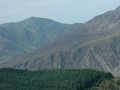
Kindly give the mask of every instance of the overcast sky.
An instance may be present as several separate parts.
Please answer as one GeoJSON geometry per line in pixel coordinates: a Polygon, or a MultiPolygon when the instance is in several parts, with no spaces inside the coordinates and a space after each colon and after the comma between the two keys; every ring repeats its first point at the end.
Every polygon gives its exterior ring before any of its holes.
{"type": "Polygon", "coordinates": [[[109,10],[110,10],[114,9],[120,5],[120,0],[0,0],[0,23],[13,22],[19,21],[32,16],[46,18],[52,19],[56,21],[58,21],[64,23],[83,23],[89,20],[95,16],[103,13],[109,10]]]}

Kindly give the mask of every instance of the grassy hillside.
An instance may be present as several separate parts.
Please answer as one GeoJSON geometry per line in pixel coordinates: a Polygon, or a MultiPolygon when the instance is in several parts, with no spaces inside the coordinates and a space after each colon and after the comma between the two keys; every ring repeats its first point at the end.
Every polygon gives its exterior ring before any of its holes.
{"type": "Polygon", "coordinates": [[[1,69],[0,72],[0,90],[88,90],[92,87],[95,86],[93,87],[99,86],[99,84],[105,80],[110,80],[114,77],[109,73],[106,73],[98,71],[92,70],[51,70],[33,71],[22,70],[8,69],[1,69]]]}

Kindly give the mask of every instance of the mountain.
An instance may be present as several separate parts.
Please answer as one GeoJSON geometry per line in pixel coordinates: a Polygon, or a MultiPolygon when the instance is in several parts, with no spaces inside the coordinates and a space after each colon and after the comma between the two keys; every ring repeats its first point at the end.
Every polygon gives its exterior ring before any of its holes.
{"type": "Polygon", "coordinates": [[[73,30],[79,26],[79,24],[62,24],[58,22],[51,20],[43,18],[42,18],[33,17],[29,18],[19,22],[11,23],[1,24],[0,27],[0,53],[0,61],[4,61],[3,62],[14,57],[28,53],[29,53],[35,50],[51,43],[60,38],[65,34],[73,30]]]}
{"type": "Polygon", "coordinates": [[[58,39],[54,42],[47,45],[42,48],[36,50],[31,53],[28,54],[21,57],[17,57],[15,58],[0,64],[0,66],[1,68],[6,67],[4,68],[8,67],[20,69],[27,69],[31,70],[46,69],[84,69],[88,68],[91,69],[104,70],[104,71],[113,73],[116,76],[120,76],[120,70],[119,72],[120,66],[120,57],[119,53],[120,49],[120,7],[117,8],[117,9],[110,11],[107,12],[101,15],[97,16],[91,20],[83,24],[79,24],[77,28],[75,28],[76,26],[68,33],[65,34],[58,39]]]}
{"type": "MultiPolygon", "coordinates": [[[[26,55],[12,59],[11,60],[1,64],[0,66],[3,67],[11,67],[21,69],[30,69],[34,70],[41,69],[77,69],[88,68],[102,70],[109,72],[113,72],[112,73],[117,76],[120,75],[119,69],[120,67],[120,58],[119,54],[120,48],[120,12],[119,14],[120,9],[118,8],[116,9],[105,13],[96,17],[84,24],[80,25],[79,24],[79,28],[77,28],[67,34],[66,34],[61,38],[50,44],[27,55],[26,55]]],[[[29,23],[35,21],[38,23],[34,24],[35,23],[30,24],[27,28],[30,27],[30,28],[26,30],[32,31],[33,35],[33,31],[32,27],[36,28],[38,27],[35,27],[40,25],[36,25],[40,23],[38,19],[38,22],[37,19],[30,18],[30,19],[25,20],[21,23],[25,23],[20,26],[22,28],[27,26],[29,21],[29,23]]],[[[30,40],[26,39],[25,42],[30,41],[33,42],[28,44],[27,42],[25,45],[29,45],[37,47],[35,41],[34,39],[30,40]],[[34,46],[33,44],[34,41],[34,46]]],[[[55,28],[59,31],[62,30],[59,26],[55,28]]],[[[50,21],[50,25],[52,23],[53,26],[53,22],[50,21]]],[[[69,31],[68,27],[67,26],[67,31],[69,31]]],[[[19,31],[24,32],[22,31],[17,29],[17,31],[19,31]]],[[[57,33],[53,33],[52,36],[55,34],[57,33]]],[[[42,40],[40,40],[36,41],[37,42],[42,40]]],[[[7,25],[3,25],[1,26],[5,26],[7,25]]],[[[64,29],[63,31],[60,31],[63,33],[64,29]]],[[[31,34],[30,37],[32,37],[31,34]]],[[[51,38],[51,33],[50,36],[51,38]]]]}

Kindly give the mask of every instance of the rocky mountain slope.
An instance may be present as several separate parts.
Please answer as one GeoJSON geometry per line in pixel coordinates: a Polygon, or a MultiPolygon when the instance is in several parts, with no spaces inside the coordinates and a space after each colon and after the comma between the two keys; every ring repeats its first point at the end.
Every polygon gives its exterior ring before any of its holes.
{"type": "Polygon", "coordinates": [[[120,56],[119,58],[120,44],[120,34],[116,35],[115,33],[115,37],[113,34],[113,36],[104,38],[104,40],[100,39],[96,41],[92,42],[89,42],[83,45],[75,47],[71,49],[63,50],[59,50],[51,52],[45,53],[46,52],[40,53],[36,53],[36,52],[26,56],[22,57],[18,57],[13,60],[10,61],[0,65],[2,66],[0,67],[11,67],[19,69],[27,69],[31,70],[46,69],[81,69],[85,68],[94,69],[103,70],[108,72],[112,72],[114,75],[119,76],[120,72],[119,73],[120,64],[120,60],[119,62],[120,56]]]}
{"type": "Polygon", "coordinates": [[[54,42],[50,44],[27,55],[26,55],[12,59],[11,60],[0,64],[0,66],[1,68],[6,67],[10,67],[20,69],[28,69],[32,70],[43,69],[78,69],[87,68],[100,70],[104,70],[104,71],[113,73],[116,76],[120,76],[120,70],[119,72],[120,66],[120,57],[119,53],[120,49],[120,7],[118,7],[118,8],[112,11],[107,12],[94,18],[86,23],[78,26],[80,27],[73,30],[75,31],[69,32],[70,33],[64,35],[61,39],[57,40],[54,42]]]}

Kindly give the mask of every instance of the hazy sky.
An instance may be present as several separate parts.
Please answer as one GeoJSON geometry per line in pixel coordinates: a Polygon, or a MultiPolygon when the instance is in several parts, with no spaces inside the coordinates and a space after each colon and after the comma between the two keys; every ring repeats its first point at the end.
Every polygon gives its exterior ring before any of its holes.
{"type": "Polygon", "coordinates": [[[51,19],[64,23],[74,23],[81,22],[81,23],[85,22],[89,20],[95,16],[103,13],[109,10],[110,10],[114,9],[120,5],[120,0],[0,0],[0,23],[10,22],[19,21],[32,16],[39,17],[47,18],[51,19]]]}

